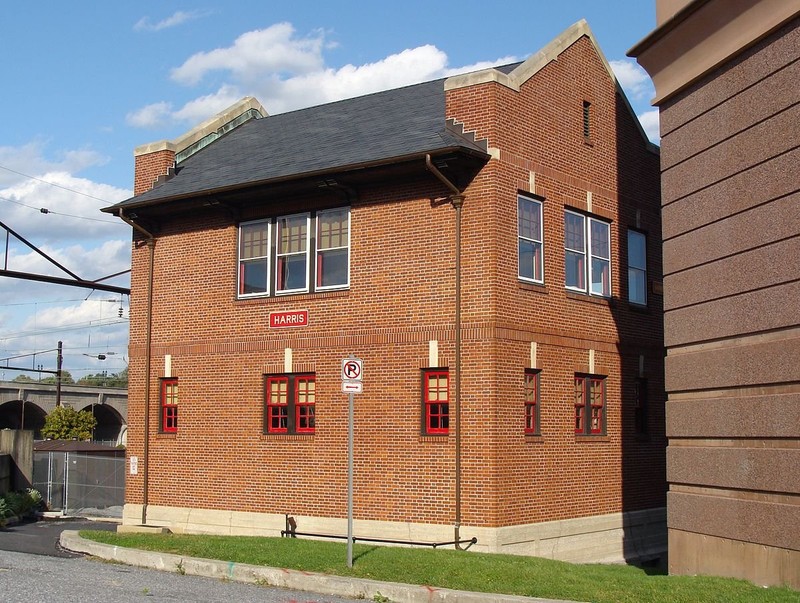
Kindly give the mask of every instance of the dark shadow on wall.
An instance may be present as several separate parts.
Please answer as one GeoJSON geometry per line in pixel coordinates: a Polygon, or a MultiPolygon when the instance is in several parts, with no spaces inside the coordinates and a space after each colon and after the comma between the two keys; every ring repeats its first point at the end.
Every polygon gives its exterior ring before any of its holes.
{"type": "MultiPolygon", "coordinates": [[[[657,148],[647,142],[629,105],[618,91],[616,98],[616,130],[617,179],[620,213],[612,248],[617,247],[619,260],[616,272],[620,287],[620,297],[612,300],[611,309],[620,336],[621,372],[622,478],[623,544],[626,560],[655,562],[666,557],[667,545],[666,506],[666,460],[664,356],[660,190],[660,158],[657,148]],[[640,268],[635,247],[644,240],[646,249],[646,275],[644,287],[635,288],[629,281],[629,266],[640,268]],[[629,235],[635,239],[629,250],[629,235]],[[644,288],[645,299],[640,297],[644,288]]],[[[634,269],[634,282],[642,277],[641,271],[634,269]]]]}
{"type": "Polygon", "coordinates": [[[0,405],[0,430],[5,429],[20,430],[18,429],[32,430],[34,439],[41,439],[41,429],[44,427],[46,412],[34,403],[15,400],[0,405]]]}
{"type": "Polygon", "coordinates": [[[97,422],[92,435],[92,441],[108,443],[110,445],[116,445],[122,431],[124,424],[124,420],[117,410],[108,405],[102,405],[97,404],[84,407],[81,411],[86,411],[92,413],[97,422]]]}

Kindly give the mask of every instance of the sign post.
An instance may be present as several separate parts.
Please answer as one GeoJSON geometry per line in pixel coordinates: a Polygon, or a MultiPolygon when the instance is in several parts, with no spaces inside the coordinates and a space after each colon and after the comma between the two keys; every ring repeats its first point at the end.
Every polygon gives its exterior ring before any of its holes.
{"type": "Polygon", "coordinates": [[[354,393],[363,393],[362,371],[364,362],[351,354],[350,357],[342,360],[342,391],[349,394],[348,419],[348,489],[347,502],[348,506],[347,515],[347,564],[350,569],[353,565],[353,484],[354,462],[354,393]]]}

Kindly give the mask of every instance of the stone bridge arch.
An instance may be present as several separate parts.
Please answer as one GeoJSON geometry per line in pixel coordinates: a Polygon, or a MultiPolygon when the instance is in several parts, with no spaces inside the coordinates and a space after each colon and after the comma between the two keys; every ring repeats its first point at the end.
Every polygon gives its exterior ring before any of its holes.
{"type": "Polygon", "coordinates": [[[22,400],[12,400],[0,404],[0,429],[25,430],[34,430],[34,439],[41,439],[41,430],[44,425],[47,412],[35,403],[22,400]]]}
{"type": "MultiPolygon", "coordinates": [[[[60,404],[80,410],[90,410],[98,421],[94,439],[111,442],[124,443],[124,436],[127,430],[127,389],[94,387],[61,384],[60,404]]],[[[35,438],[41,438],[40,430],[44,423],[44,418],[56,407],[57,397],[56,386],[34,382],[16,382],[0,381],[0,429],[7,427],[16,429],[21,428],[24,415],[24,429],[33,429],[35,438]]]]}

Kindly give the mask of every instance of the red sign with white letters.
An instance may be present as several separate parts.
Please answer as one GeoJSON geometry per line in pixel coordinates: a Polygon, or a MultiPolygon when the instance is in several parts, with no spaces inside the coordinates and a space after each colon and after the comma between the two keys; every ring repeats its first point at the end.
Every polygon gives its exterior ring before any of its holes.
{"type": "Polygon", "coordinates": [[[308,325],[308,310],[298,310],[294,311],[274,312],[270,313],[269,318],[270,328],[304,327],[308,325]]]}

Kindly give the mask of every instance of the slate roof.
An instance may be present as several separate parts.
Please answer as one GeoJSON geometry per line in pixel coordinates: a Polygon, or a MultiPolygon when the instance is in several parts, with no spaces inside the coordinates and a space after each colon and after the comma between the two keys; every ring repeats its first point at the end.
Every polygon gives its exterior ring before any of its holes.
{"type": "Polygon", "coordinates": [[[150,190],[107,209],[139,207],[211,192],[289,179],[317,173],[321,174],[371,164],[389,163],[404,158],[455,150],[482,156],[486,154],[486,146],[459,132],[459,127],[446,126],[444,78],[423,83],[248,121],[178,164],[175,176],[150,190]]]}

